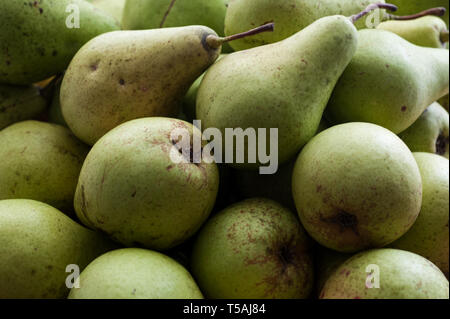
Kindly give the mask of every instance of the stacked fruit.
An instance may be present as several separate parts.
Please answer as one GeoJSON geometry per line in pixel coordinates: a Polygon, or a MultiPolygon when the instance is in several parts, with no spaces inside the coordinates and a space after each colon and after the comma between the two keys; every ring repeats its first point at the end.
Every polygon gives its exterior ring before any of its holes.
{"type": "Polygon", "coordinates": [[[393,1],[407,17],[392,14],[398,7],[383,1],[217,0],[9,0],[0,2],[0,298],[136,298],[197,299],[204,298],[431,298],[449,298],[449,127],[448,98],[449,88],[448,15],[442,6],[448,1],[393,1]]]}

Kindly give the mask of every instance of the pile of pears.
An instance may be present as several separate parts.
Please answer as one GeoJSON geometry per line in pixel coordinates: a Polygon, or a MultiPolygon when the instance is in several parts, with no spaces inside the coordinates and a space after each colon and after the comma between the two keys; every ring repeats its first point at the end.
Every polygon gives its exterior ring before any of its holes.
{"type": "Polygon", "coordinates": [[[449,60],[448,1],[433,1],[299,0],[7,0],[0,3],[0,298],[147,299],[449,299],[449,60]],[[270,144],[278,162],[275,174],[263,174],[260,170],[267,156],[258,152],[256,161],[250,161],[252,143],[232,144],[232,158],[243,157],[244,162],[221,163],[216,155],[230,151],[226,138],[228,129],[267,131],[258,144],[270,144]],[[223,141],[200,137],[211,128],[223,134],[223,141]],[[269,143],[271,129],[277,129],[276,149],[269,143]],[[187,137],[187,151],[179,145],[187,137]]]}

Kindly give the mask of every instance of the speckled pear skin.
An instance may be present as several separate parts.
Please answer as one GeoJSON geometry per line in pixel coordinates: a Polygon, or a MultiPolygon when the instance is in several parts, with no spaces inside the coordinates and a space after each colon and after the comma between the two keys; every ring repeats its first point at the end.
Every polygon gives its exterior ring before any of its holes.
{"type": "MultiPolygon", "coordinates": [[[[204,129],[211,127],[220,129],[224,137],[226,128],[255,128],[266,128],[269,135],[269,128],[278,128],[278,164],[285,163],[294,157],[303,145],[313,137],[317,130],[324,110],[336,82],[356,51],[357,41],[357,30],[345,16],[334,16],[320,19],[293,36],[280,42],[230,54],[213,65],[207,72],[200,86],[197,96],[196,114],[204,129]],[[333,59],[333,63],[323,63],[329,59],[333,59]]],[[[247,159],[243,164],[236,163],[232,164],[235,168],[255,169],[259,167],[260,163],[248,163],[247,159]]],[[[247,158],[248,150],[246,148],[245,153],[247,158]]]]}
{"type": "Polygon", "coordinates": [[[216,199],[219,181],[218,169],[216,163],[174,163],[170,156],[173,143],[170,134],[176,128],[188,130],[192,137],[193,125],[180,120],[165,118],[145,118],[128,122],[111,131],[96,143],[88,155],[81,171],[75,198],[75,208],[78,216],[85,225],[107,233],[111,238],[127,246],[142,247],[158,250],[166,250],[180,244],[196,232],[209,215],[216,199]]]}
{"type": "Polygon", "coordinates": [[[405,142],[412,152],[426,152],[440,155],[449,158],[449,114],[439,103],[435,102],[427,108],[415,123],[405,131],[398,135],[405,142]]]}
{"type": "Polygon", "coordinates": [[[46,204],[32,200],[16,199],[0,200],[0,253],[2,257],[0,261],[0,298],[43,298],[47,299],[64,298],[70,293],[65,283],[66,279],[71,273],[66,272],[67,265],[72,264],[78,265],[81,270],[96,257],[117,246],[101,235],[81,226],[56,209],[46,204]]]}
{"type": "Polygon", "coordinates": [[[295,215],[290,211],[274,201],[261,198],[253,198],[235,204],[225,209],[210,219],[199,233],[194,244],[191,259],[191,270],[201,289],[207,298],[218,299],[291,299],[306,298],[310,295],[313,285],[314,274],[309,239],[295,215]]]}
{"type": "MultiPolygon", "coordinates": [[[[236,50],[243,50],[280,41],[289,37],[303,29],[318,19],[328,16],[337,15],[350,16],[358,13],[362,11],[371,3],[385,3],[384,0],[379,1],[371,0],[323,0],[319,1],[303,0],[286,0],[282,1],[272,0],[231,0],[229,3],[225,20],[225,31],[226,35],[231,35],[251,29],[269,22],[275,22],[275,28],[274,32],[253,36],[249,38],[233,41],[230,45],[236,50]]],[[[356,23],[357,28],[365,28],[365,20],[364,18],[356,23]]]]}
{"type": "Polygon", "coordinates": [[[0,131],[0,199],[25,198],[44,202],[57,208],[70,215],[73,211],[73,200],[80,171],[84,160],[88,152],[88,147],[79,141],[67,128],[53,124],[35,121],[24,121],[12,125],[0,131]]]}
{"type": "Polygon", "coordinates": [[[337,84],[327,108],[327,118],[334,123],[355,122],[367,122],[377,124],[386,128],[397,134],[405,130],[415,122],[427,107],[449,92],[449,51],[444,49],[420,47],[410,43],[394,33],[385,30],[368,29],[359,31],[359,39],[358,50],[337,84]]]}
{"type": "Polygon", "coordinates": [[[55,74],[64,70],[80,47],[88,41],[99,34],[120,29],[113,18],[95,8],[89,3],[83,0],[43,0],[35,1],[9,0],[0,2],[0,29],[4,31],[0,33],[0,83],[25,85],[44,80],[55,74]],[[80,12],[80,28],[66,28],[66,20],[71,13],[65,10],[71,4],[77,5],[80,12]]]}
{"type": "Polygon", "coordinates": [[[82,273],[80,277],[80,289],[72,289],[69,295],[69,299],[203,299],[203,296],[189,272],[181,265],[173,259],[158,252],[136,248],[127,248],[109,252],[95,259],[82,273]]]}
{"type": "Polygon", "coordinates": [[[209,48],[204,42],[207,35],[217,35],[213,30],[202,26],[189,26],[187,27],[132,31],[120,31],[103,34],[87,43],[74,57],[64,77],[61,89],[61,105],[64,118],[74,134],[87,144],[92,145],[108,131],[125,122],[139,118],[157,116],[174,117],[180,113],[181,101],[192,83],[219,57],[220,49],[209,48]]]}
{"type": "Polygon", "coordinates": [[[386,249],[375,249],[359,253],[343,263],[333,274],[326,283],[321,294],[321,299],[449,299],[449,282],[442,273],[433,263],[422,257],[410,252],[394,249],[386,249]],[[366,288],[366,281],[370,272],[366,272],[366,268],[370,265],[376,265],[379,267],[380,281],[380,288],[366,288]]]}
{"type": "Polygon", "coordinates": [[[413,153],[421,172],[423,183],[423,201],[421,211],[417,220],[411,229],[403,236],[392,244],[391,247],[405,250],[413,252],[425,257],[434,263],[445,274],[448,279],[449,275],[449,228],[448,224],[449,220],[449,160],[436,155],[427,153],[413,153]]]}
{"type": "Polygon", "coordinates": [[[434,16],[426,16],[414,20],[398,21],[393,20],[384,22],[378,25],[377,29],[380,29],[392,32],[400,36],[413,44],[420,46],[438,48],[445,48],[446,44],[440,40],[441,32],[448,31],[447,25],[441,18],[434,16]]]}
{"type": "Polygon", "coordinates": [[[293,175],[293,197],[302,223],[310,235],[319,243],[327,248],[349,253],[371,248],[378,248],[390,244],[408,231],[415,221],[420,211],[422,199],[422,184],[419,169],[410,150],[395,134],[381,127],[367,123],[350,123],[332,127],[316,136],[304,147],[297,160],[293,175]]]}
{"type": "Polygon", "coordinates": [[[425,0],[427,1],[421,0],[391,0],[389,2],[395,5],[399,8],[396,14],[401,15],[408,15],[415,14],[422,11],[426,10],[430,8],[439,7],[446,7],[446,12],[443,19],[449,25],[449,0],[425,0]]]}
{"type": "Polygon", "coordinates": [[[34,86],[22,86],[0,85],[0,130],[14,123],[30,119],[44,112],[47,106],[47,101],[41,96],[38,88],[34,86]]]}

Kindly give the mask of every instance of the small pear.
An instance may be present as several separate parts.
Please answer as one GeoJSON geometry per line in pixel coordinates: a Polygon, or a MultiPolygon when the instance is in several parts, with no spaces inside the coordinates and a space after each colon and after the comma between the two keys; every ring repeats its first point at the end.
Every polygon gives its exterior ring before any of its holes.
{"type": "Polygon", "coordinates": [[[427,108],[415,123],[405,131],[398,135],[405,142],[412,152],[425,152],[437,154],[449,158],[449,114],[439,103],[435,102],[427,108]]]}
{"type": "Polygon", "coordinates": [[[0,2],[0,66],[0,83],[26,85],[43,80],[64,70],[78,50],[88,41],[99,34],[120,29],[113,18],[97,9],[91,4],[83,0],[57,0],[35,1],[9,0],[0,2]]]}
{"type": "Polygon", "coordinates": [[[14,123],[31,119],[44,112],[47,106],[47,101],[40,93],[39,87],[33,86],[22,86],[0,85],[0,130],[14,123]]]}
{"type": "Polygon", "coordinates": [[[11,199],[15,198],[32,199],[47,203],[69,214],[73,212],[73,200],[80,170],[88,151],[87,146],[82,143],[66,128],[59,125],[35,121],[24,121],[12,125],[0,131],[0,199],[11,199]]]}
{"type": "Polygon", "coordinates": [[[70,277],[74,270],[82,271],[88,264],[98,256],[118,247],[101,235],[81,226],[56,209],[48,205],[37,201],[21,199],[12,199],[10,200],[0,200],[0,264],[0,298],[27,299],[34,298],[45,299],[65,298],[69,292],[68,284],[74,284],[70,277]]]}
{"type": "Polygon", "coordinates": [[[334,123],[357,122],[367,122],[377,124],[386,128],[397,134],[401,133],[413,124],[420,116],[427,107],[449,92],[449,53],[447,49],[430,48],[417,46],[389,31],[372,29],[358,31],[359,44],[357,51],[349,65],[337,83],[327,108],[327,118],[334,123]]]}
{"type": "Polygon", "coordinates": [[[203,295],[187,270],[173,259],[158,252],[136,248],[127,248],[109,252],[92,261],[80,275],[80,288],[73,288],[69,295],[69,299],[203,299],[203,295]]]}
{"type": "Polygon", "coordinates": [[[427,153],[413,153],[418,164],[421,174],[423,182],[423,201],[421,210],[418,218],[410,230],[399,239],[390,245],[391,247],[410,251],[420,255],[428,259],[441,269],[448,279],[449,275],[449,228],[448,224],[449,220],[449,160],[436,155],[427,153]]]}

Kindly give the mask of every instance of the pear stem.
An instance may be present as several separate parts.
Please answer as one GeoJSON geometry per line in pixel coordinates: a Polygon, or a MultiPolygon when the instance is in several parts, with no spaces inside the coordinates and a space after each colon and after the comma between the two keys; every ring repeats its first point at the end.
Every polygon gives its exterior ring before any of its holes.
{"type": "Polygon", "coordinates": [[[444,30],[442,31],[441,32],[440,37],[440,41],[443,43],[449,42],[449,30],[444,30]]]}
{"type": "Polygon", "coordinates": [[[354,23],[371,12],[378,9],[385,9],[394,12],[398,10],[398,7],[392,4],[386,3],[387,4],[381,3],[375,3],[377,4],[372,4],[366,7],[366,9],[359,13],[350,17],[351,21],[354,23]]]}
{"type": "Polygon", "coordinates": [[[61,83],[64,73],[59,73],[54,76],[54,77],[44,88],[40,88],[39,91],[40,95],[48,102],[50,102],[51,98],[53,97],[53,93],[56,86],[60,81],[61,83]]]}
{"type": "Polygon", "coordinates": [[[159,27],[162,28],[163,28],[164,24],[176,1],[177,0],[172,0],[166,12],[165,13],[165,14],[161,22],[159,27]]]}
{"type": "Polygon", "coordinates": [[[399,21],[408,20],[412,20],[426,16],[430,15],[437,16],[439,17],[444,15],[446,11],[446,8],[442,7],[437,7],[435,8],[431,8],[413,15],[401,16],[399,16],[387,14],[384,20],[384,21],[389,20],[401,20],[399,21]]]}
{"type": "Polygon", "coordinates": [[[206,39],[206,43],[211,47],[216,49],[220,47],[224,43],[250,36],[258,34],[264,32],[273,32],[275,24],[273,23],[268,23],[263,25],[245,32],[225,37],[220,37],[213,35],[209,35],[206,39]]]}

